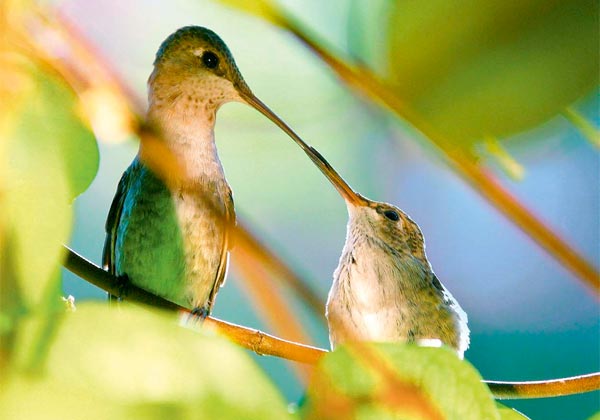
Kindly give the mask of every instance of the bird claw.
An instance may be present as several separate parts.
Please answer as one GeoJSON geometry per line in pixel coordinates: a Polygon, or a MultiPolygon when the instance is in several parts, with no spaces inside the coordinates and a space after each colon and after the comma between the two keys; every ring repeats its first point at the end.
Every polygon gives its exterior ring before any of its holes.
{"type": "Polygon", "coordinates": [[[117,290],[117,295],[109,294],[109,301],[113,301],[113,300],[118,302],[123,300],[127,296],[129,288],[130,281],[126,273],[115,277],[116,279],[115,285],[117,290]]]}
{"type": "Polygon", "coordinates": [[[203,306],[204,307],[194,307],[190,313],[188,317],[188,322],[193,321],[191,320],[198,322],[203,322],[209,315],[209,310],[207,307],[203,306]]]}

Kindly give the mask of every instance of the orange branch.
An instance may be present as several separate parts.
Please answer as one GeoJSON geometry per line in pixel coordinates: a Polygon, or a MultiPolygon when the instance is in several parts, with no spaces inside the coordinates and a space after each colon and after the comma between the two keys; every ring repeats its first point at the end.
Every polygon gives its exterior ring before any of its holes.
{"type": "MultiPolygon", "coordinates": [[[[274,356],[311,365],[316,364],[327,352],[326,350],[281,339],[257,330],[248,328],[209,317],[205,321],[204,325],[216,329],[234,342],[258,354],[274,356]]],[[[543,398],[576,394],[593,391],[600,389],[600,372],[576,377],[544,381],[522,382],[510,382],[484,381],[489,387],[495,398],[506,399],[543,398]]],[[[83,279],[113,295],[121,294],[124,299],[170,310],[176,310],[189,312],[189,310],[150,293],[133,285],[120,285],[115,277],[79,255],[65,246],[66,258],[64,264],[66,268],[83,279]]]]}
{"type": "MultiPolygon", "coordinates": [[[[304,345],[281,339],[257,330],[222,321],[209,316],[204,322],[204,326],[214,328],[235,342],[260,355],[270,355],[311,365],[316,364],[320,358],[326,351],[312,346],[304,345]]],[[[178,305],[131,284],[121,284],[117,278],[76,253],[66,246],[64,246],[66,258],[63,264],[67,269],[81,278],[112,295],[120,297],[125,300],[143,304],[167,310],[189,312],[189,308],[178,305]]]]}
{"type": "MultiPolygon", "coordinates": [[[[281,291],[277,290],[277,286],[269,277],[267,270],[263,267],[255,263],[244,247],[235,248],[234,251],[233,266],[243,273],[245,290],[244,296],[249,297],[249,301],[253,303],[255,310],[278,336],[287,337],[294,341],[307,343],[311,341],[302,324],[294,316],[289,305],[282,296],[281,291]]],[[[305,382],[309,378],[310,372],[305,366],[292,365],[299,378],[305,382]]]]}
{"type": "MultiPolygon", "coordinates": [[[[238,221],[238,228],[236,232],[235,241],[236,249],[238,245],[256,262],[268,269],[271,273],[274,280],[290,288],[308,307],[321,322],[325,324],[324,310],[325,302],[313,288],[312,288],[277,255],[261,242],[246,223],[238,221]]],[[[234,247],[234,254],[236,250],[234,247]]]]}
{"type": "Polygon", "coordinates": [[[563,396],[594,391],[600,389],[600,373],[589,374],[566,378],[542,381],[520,382],[507,382],[485,381],[497,399],[514,399],[516,395],[520,399],[542,398],[563,396]]]}

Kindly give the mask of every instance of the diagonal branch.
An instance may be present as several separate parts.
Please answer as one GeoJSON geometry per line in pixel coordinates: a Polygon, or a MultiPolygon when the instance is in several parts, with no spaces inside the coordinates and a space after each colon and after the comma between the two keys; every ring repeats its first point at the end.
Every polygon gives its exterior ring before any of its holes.
{"type": "Polygon", "coordinates": [[[324,47],[325,43],[313,35],[283,10],[276,6],[270,0],[260,0],[241,2],[234,0],[219,0],[220,2],[267,20],[273,24],[287,30],[316,55],[349,87],[411,125],[415,129],[437,149],[445,162],[491,204],[535,242],[543,248],[555,259],[593,289],[596,295],[600,295],[600,274],[594,266],[584,258],[504,187],[492,173],[467,154],[452,146],[451,142],[398,96],[392,92],[386,84],[367,68],[354,66],[324,47]]]}
{"type": "MultiPolygon", "coordinates": [[[[281,339],[263,332],[209,317],[205,321],[204,326],[215,328],[234,342],[260,355],[269,355],[307,364],[314,365],[326,354],[326,350],[281,339]]],[[[543,398],[569,395],[600,390],[600,372],[586,375],[545,381],[517,382],[484,381],[489,387],[493,395],[499,399],[514,399],[543,398]]],[[[189,310],[130,284],[124,285],[120,283],[118,279],[65,246],[66,256],[64,266],[73,273],[92,284],[112,294],[117,295],[121,294],[124,299],[174,311],[184,311],[189,312],[189,310]]]]}
{"type": "Polygon", "coordinates": [[[354,68],[322,47],[323,43],[310,37],[288,18],[284,24],[297,38],[329,65],[336,74],[346,83],[370,99],[376,102],[410,124],[435,145],[442,154],[446,162],[480,194],[532,239],[545,249],[551,255],[582,280],[598,294],[600,290],[600,275],[597,270],[548,226],[543,222],[504,187],[492,173],[461,151],[450,146],[444,135],[434,128],[409,107],[372,73],[364,68],[358,69],[354,68]]]}
{"type": "Polygon", "coordinates": [[[280,256],[275,253],[261,242],[257,235],[253,232],[251,226],[243,220],[238,219],[238,227],[235,238],[236,248],[234,248],[234,255],[238,246],[245,252],[250,254],[253,260],[262,266],[268,269],[275,279],[292,290],[311,310],[316,317],[325,325],[325,321],[323,310],[325,303],[318,293],[307,282],[303,281],[299,275],[292,270],[289,264],[282,260],[280,256]]]}

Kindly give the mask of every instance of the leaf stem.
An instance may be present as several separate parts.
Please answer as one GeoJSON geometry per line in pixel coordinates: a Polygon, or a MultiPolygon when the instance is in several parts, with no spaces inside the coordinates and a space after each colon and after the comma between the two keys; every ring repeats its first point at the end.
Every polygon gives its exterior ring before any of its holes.
{"type": "Polygon", "coordinates": [[[577,128],[584,137],[593,145],[597,148],[600,148],[600,130],[593,126],[591,122],[589,121],[572,107],[568,107],[563,110],[562,115],[577,128]]]}

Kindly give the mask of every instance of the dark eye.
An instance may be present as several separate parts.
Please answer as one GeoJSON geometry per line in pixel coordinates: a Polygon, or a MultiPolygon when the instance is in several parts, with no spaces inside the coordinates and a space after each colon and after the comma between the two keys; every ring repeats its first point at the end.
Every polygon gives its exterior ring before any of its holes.
{"type": "Polygon", "coordinates": [[[217,55],[210,51],[206,51],[202,56],[202,60],[204,64],[207,68],[213,69],[217,67],[219,63],[219,59],[217,55]]]}
{"type": "Polygon", "coordinates": [[[392,210],[385,210],[383,214],[389,219],[393,221],[397,221],[399,220],[399,216],[397,212],[392,210]]]}

